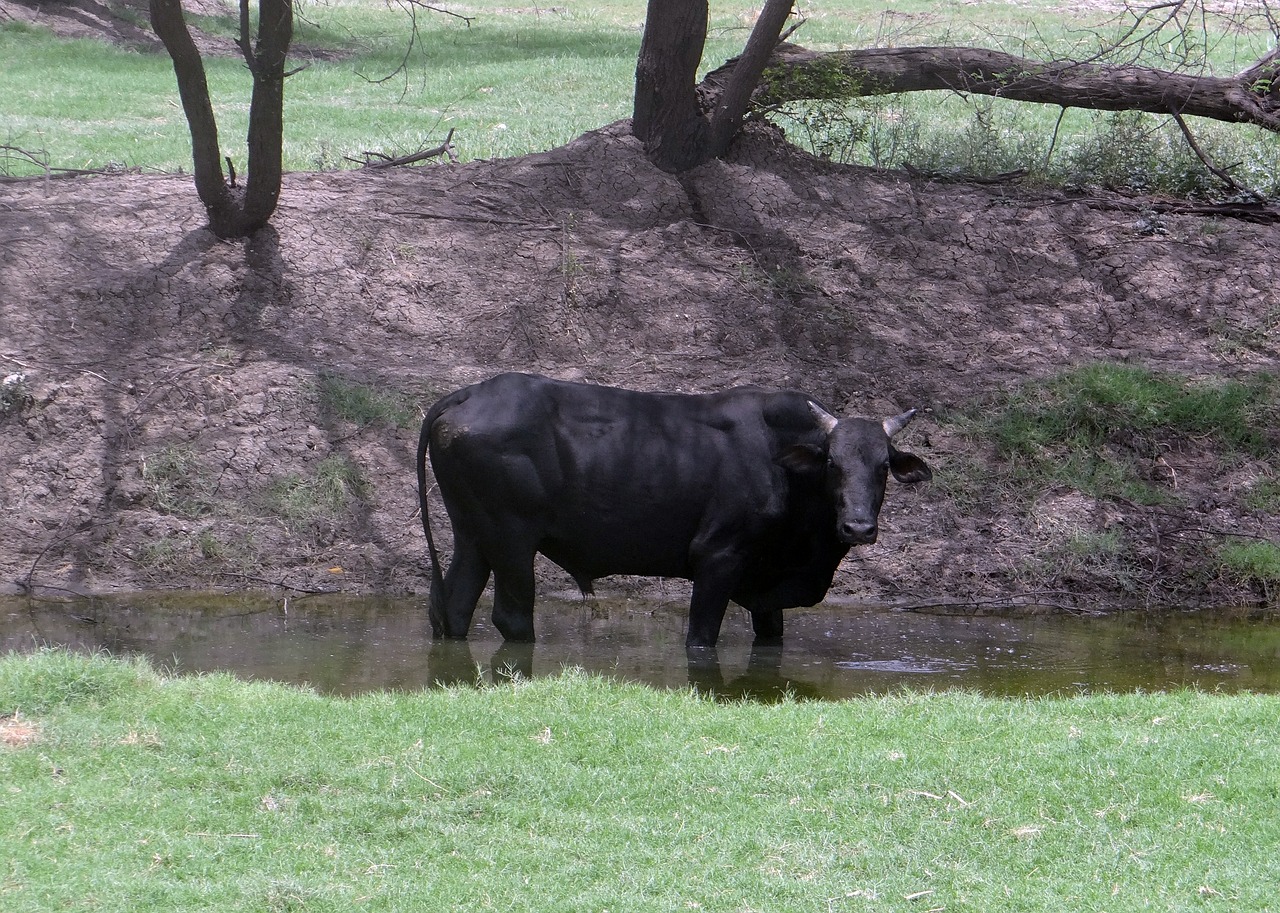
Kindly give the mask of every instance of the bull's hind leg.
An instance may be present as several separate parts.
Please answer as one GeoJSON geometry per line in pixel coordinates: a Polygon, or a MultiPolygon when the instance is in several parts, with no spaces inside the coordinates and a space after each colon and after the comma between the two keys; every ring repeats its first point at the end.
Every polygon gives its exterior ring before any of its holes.
{"type": "Polygon", "coordinates": [[[782,640],[784,624],[782,608],[770,608],[768,609],[758,609],[751,612],[753,628],[757,641],[769,642],[782,640]]]}
{"type": "Polygon", "coordinates": [[[495,560],[493,567],[494,577],[494,590],[493,623],[506,641],[531,642],[535,641],[534,620],[535,588],[533,549],[513,549],[508,542],[503,548],[504,556],[500,561],[495,560]]]}
{"type": "Polygon", "coordinates": [[[469,630],[476,606],[490,575],[490,567],[473,538],[454,528],[454,553],[443,579],[442,592],[437,595],[434,583],[430,599],[430,619],[434,637],[465,638],[469,630]]]}

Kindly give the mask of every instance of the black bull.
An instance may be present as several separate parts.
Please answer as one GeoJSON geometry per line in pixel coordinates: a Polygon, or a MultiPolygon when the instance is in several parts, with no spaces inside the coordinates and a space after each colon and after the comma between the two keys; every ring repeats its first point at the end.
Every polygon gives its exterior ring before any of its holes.
{"type": "Polygon", "coordinates": [[[429,616],[436,637],[466,638],[478,600],[492,573],[494,580],[493,624],[508,641],[533,641],[534,555],[540,552],[568,572],[586,593],[596,578],[616,574],[684,578],[693,582],[687,645],[714,646],[730,599],[750,611],[757,638],[781,638],[783,609],[820,603],[849,547],[874,542],[888,474],[907,484],[930,479],[931,471],[920,458],[894,448],[890,439],[911,419],[912,411],[881,422],[855,418],[838,420],[804,393],[743,387],[706,395],[644,393],[520,374],[504,374],[444,396],[428,412],[422,426],[416,462],[422,517],[433,567],[429,616]],[[454,555],[443,576],[427,516],[427,453],[454,531],[454,555]]]}

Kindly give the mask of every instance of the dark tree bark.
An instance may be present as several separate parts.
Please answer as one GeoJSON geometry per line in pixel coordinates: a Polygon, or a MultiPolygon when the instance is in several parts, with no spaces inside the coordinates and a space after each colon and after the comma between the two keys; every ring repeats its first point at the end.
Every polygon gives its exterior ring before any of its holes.
{"type": "Polygon", "coordinates": [[[633,117],[633,132],[644,144],[648,158],[668,173],[685,171],[705,161],[710,126],[698,103],[695,88],[696,74],[707,36],[708,0],[650,0],[636,70],[636,86],[633,117]]]}
{"type": "Polygon", "coordinates": [[[283,118],[285,69],[292,36],[293,20],[292,0],[260,0],[257,53],[250,52],[247,34],[248,0],[240,0],[242,15],[242,48],[253,78],[248,135],[248,155],[243,217],[247,235],[265,225],[277,206],[282,178],[283,118]]]}
{"type": "Polygon", "coordinates": [[[187,28],[179,0],[149,0],[152,25],[172,58],[182,104],[191,131],[196,189],[210,219],[210,229],[221,238],[246,237],[266,225],[278,202],[282,176],[283,110],[285,67],[293,26],[292,0],[260,0],[256,49],[251,42],[248,0],[240,0],[240,45],[253,78],[248,137],[248,155],[245,188],[237,187],[234,174],[225,175],[217,128],[202,60],[187,28]]]}
{"type": "Polygon", "coordinates": [[[180,0],[150,0],[150,14],[152,25],[169,53],[173,63],[180,97],[192,138],[195,182],[198,194],[210,213],[211,221],[215,211],[220,212],[231,208],[233,199],[223,175],[217,125],[211,102],[202,61],[185,23],[180,0]]]}
{"type": "Polygon", "coordinates": [[[759,15],[743,54],[739,58],[724,91],[717,100],[711,115],[711,135],[708,158],[718,157],[724,154],[740,130],[754,92],[779,42],[782,31],[793,10],[793,0],[768,0],[759,15]]]}
{"type": "Polygon", "coordinates": [[[792,0],[766,0],[742,56],[710,111],[701,106],[695,80],[707,33],[708,7],[706,0],[650,0],[636,72],[633,132],[643,142],[650,160],[667,172],[684,172],[724,153],[740,129],[754,91],[794,5],[792,0]]]}

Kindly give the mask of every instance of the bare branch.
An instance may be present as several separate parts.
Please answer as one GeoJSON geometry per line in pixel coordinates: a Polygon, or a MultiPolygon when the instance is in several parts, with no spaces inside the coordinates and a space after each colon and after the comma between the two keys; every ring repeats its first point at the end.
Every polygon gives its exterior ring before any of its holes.
{"type": "MultiPolygon", "coordinates": [[[[393,3],[407,11],[410,22],[409,39],[399,63],[388,73],[380,77],[370,77],[359,74],[361,78],[374,85],[380,85],[408,72],[408,65],[414,51],[420,43],[421,36],[418,17],[419,10],[461,20],[469,28],[475,20],[475,16],[469,16],[419,0],[386,0],[388,8],[393,3]]],[[[405,92],[409,87],[406,81],[405,92]]]]}
{"type": "Polygon", "coordinates": [[[451,141],[455,131],[451,127],[443,143],[437,146],[394,158],[375,151],[365,151],[361,153],[362,159],[344,156],[348,160],[370,169],[378,169],[409,165],[445,154],[455,164],[458,160],[451,141]]]}
{"type": "Polygon", "coordinates": [[[1177,111],[1173,109],[1170,113],[1182,132],[1185,139],[1189,146],[1204,166],[1208,170],[1222,181],[1231,190],[1238,195],[1251,197],[1260,202],[1265,201],[1265,196],[1236,182],[1227,171],[1216,166],[1206,153],[1202,150],[1185,120],[1177,111]]]}

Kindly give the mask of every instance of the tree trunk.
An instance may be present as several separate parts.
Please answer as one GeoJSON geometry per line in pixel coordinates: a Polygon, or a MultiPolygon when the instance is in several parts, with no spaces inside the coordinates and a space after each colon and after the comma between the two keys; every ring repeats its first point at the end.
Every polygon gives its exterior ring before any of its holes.
{"type": "MultiPolygon", "coordinates": [[[[1041,62],[986,49],[947,47],[881,48],[821,53],[788,44],[777,52],[752,102],[761,106],[814,97],[821,88],[832,86],[832,73],[842,75],[841,90],[850,97],[928,90],[947,90],[1086,109],[1191,115],[1236,123],[1249,123],[1280,132],[1280,62],[1275,51],[1235,77],[1213,77],[1137,67],[1051,61],[1041,62]]],[[[728,66],[709,75],[704,85],[714,91],[733,78],[728,66]]]]}
{"type": "Polygon", "coordinates": [[[740,130],[754,93],[779,41],[779,37],[794,7],[794,0],[768,0],[759,15],[743,54],[739,58],[724,90],[719,96],[711,113],[711,133],[708,158],[719,157],[725,153],[740,130]]]}
{"type": "Polygon", "coordinates": [[[208,213],[210,230],[222,238],[246,237],[265,225],[277,206],[282,176],[284,66],[292,36],[292,0],[260,0],[257,52],[250,46],[248,0],[241,0],[241,47],[254,80],[250,109],[246,187],[242,191],[224,175],[217,127],[202,60],[187,28],[180,0],[149,0],[152,25],[172,59],[184,112],[191,132],[196,190],[208,213]]]}
{"type": "Polygon", "coordinates": [[[643,142],[648,158],[666,172],[682,172],[705,162],[710,125],[698,105],[695,83],[708,28],[708,0],[649,0],[643,36],[636,69],[636,85],[632,132],[643,142]]]}
{"type": "MultiPolygon", "coordinates": [[[[253,82],[248,133],[248,152],[244,216],[248,234],[265,225],[277,206],[282,179],[283,118],[285,67],[292,36],[293,18],[291,0],[259,0],[258,50],[248,61],[253,75],[253,82]]],[[[241,0],[242,9],[247,9],[248,0],[241,0]]],[[[247,45],[247,32],[242,31],[242,38],[247,45]]]]}
{"type": "Polygon", "coordinates": [[[211,227],[220,237],[229,237],[218,229],[226,224],[237,207],[234,197],[224,178],[217,125],[211,102],[202,60],[186,26],[180,0],[150,0],[150,16],[153,28],[165,46],[172,60],[181,101],[191,134],[196,190],[210,217],[211,227]]]}
{"type": "Polygon", "coordinates": [[[739,131],[757,85],[793,9],[794,0],[766,0],[738,63],[709,111],[703,104],[694,81],[707,36],[708,0],[649,0],[643,39],[637,64],[633,132],[644,143],[647,155],[660,169],[675,173],[686,171],[723,154],[739,131]]]}

